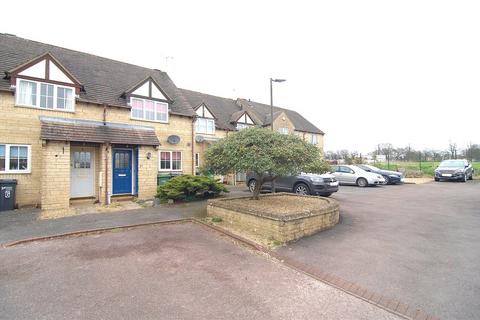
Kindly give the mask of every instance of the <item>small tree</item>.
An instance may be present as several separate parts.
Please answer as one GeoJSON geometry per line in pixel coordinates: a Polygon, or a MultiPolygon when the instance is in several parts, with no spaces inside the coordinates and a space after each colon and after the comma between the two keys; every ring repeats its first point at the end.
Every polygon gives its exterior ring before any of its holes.
{"type": "Polygon", "coordinates": [[[329,165],[322,159],[318,148],[294,135],[283,135],[277,132],[261,128],[243,129],[236,133],[230,134],[213,145],[206,151],[206,169],[217,174],[226,174],[234,172],[250,172],[256,175],[256,183],[253,198],[258,200],[261,189],[265,182],[274,182],[277,176],[295,175],[301,172],[322,173],[330,169],[329,165]]]}

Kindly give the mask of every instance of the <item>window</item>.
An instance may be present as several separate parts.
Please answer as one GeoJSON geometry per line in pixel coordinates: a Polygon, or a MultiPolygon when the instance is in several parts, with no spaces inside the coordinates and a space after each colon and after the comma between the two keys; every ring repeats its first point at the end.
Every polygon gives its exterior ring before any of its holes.
{"type": "Polygon", "coordinates": [[[54,91],[54,86],[50,84],[41,83],[40,88],[40,107],[43,108],[53,109],[53,105],[54,99],[53,101],[54,91]]]}
{"type": "Polygon", "coordinates": [[[58,87],[57,90],[57,109],[61,109],[72,110],[73,108],[73,90],[69,88],[58,87]]]}
{"type": "Polygon", "coordinates": [[[162,171],[181,171],[182,169],[182,153],[178,151],[160,151],[160,163],[159,170],[162,171]]]}
{"type": "Polygon", "coordinates": [[[115,154],[115,169],[126,169],[130,168],[130,154],[126,152],[118,152],[116,153],[115,154]]]}
{"type": "MultiPolygon", "coordinates": [[[[74,152],[73,161],[73,167],[76,169],[82,168],[83,169],[90,169],[91,167],[91,152],[88,152],[82,151],[80,152],[74,152]]],[[[118,154],[114,155],[117,156],[118,154]]]]}
{"type": "Polygon", "coordinates": [[[6,146],[4,145],[0,145],[0,172],[4,172],[6,168],[6,146]]]}
{"type": "Polygon", "coordinates": [[[315,134],[311,134],[311,143],[314,145],[318,144],[317,143],[317,135],[315,134]]]}
{"type": "Polygon", "coordinates": [[[237,123],[236,128],[238,130],[246,129],[251,127],[253,126],[248,124],[242,123],[237,123]]]}
{"type": "Polygon", "coordinates": [[[285,127],[281,128],[279,128],[278,131],[282,134],[287,134],[289,133],[289,129],[285,127]]]}
{"type": "Polygon", "coordinates": [[[200,165],[200,155],[201,154],[197,153],[195,155],[195,166],[197,169],[200,165]]]}
{"type": "Polygon", "coordinates": [[[37,83],[29,81],[21,80],[19,82],[17,98],[17,103],[23,105],[32,106],[36,106],[37,104],[37,83]]]}
{"type": "Polygon", "coordinates": [[[172,152],[172,170],[173,170],[177,171],[182,169],[181,166],[181,152],[172,152]]]}
{"type": "Polygon", "coordinates": [[[74,90],[75,89],[52,84],[30,81],[19,79],[17,82],[16,104],[21,106],[34,107],[53,110],[53,109],[69,111],[74,111],[74,90]]]}
{"type": "Polygon", "coordinates": [[[131,98],[131,118],[139,120],[144,120],[162,122],[168,122],[168,104],[163,102],[158,102],[156,101],[137,98],[131,98]]]}
{"type": "Polygon", "coordinates": [[[0,172],[5,173],[30,173],[30,146],[24,145],[18,145],[0,144],[0,172]]]}
{"type": "Polygon", "coordinates": [[[196,133],[213,134],[215,133],[215,120],[213,119],[201,118],[197,118],[196,123],[196,133]]]}

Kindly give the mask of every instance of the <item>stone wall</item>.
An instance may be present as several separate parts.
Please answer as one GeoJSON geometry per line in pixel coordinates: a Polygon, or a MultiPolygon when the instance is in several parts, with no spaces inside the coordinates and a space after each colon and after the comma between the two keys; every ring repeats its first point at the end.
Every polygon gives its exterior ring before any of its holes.
{"type": "Polygon", "coordinates": [[[48,159],[48,161],[43,161],[41,168],[41,198],[42,210],[49,213],[47,214],[61,215],[67,212],[69,207],[70,191],[70,143],[50,141],[43,146],[42,151],[43,159],[48,159]]]}
{"type": "Polygon", "coordinates": [[[139,148],[138,161],[139,161],[138,168],[138,198],[143,200],[148,199],[152,199],[156,193],[157,187],[158,154],[154,147],[147,146],[143,146],[139,148]],[[148,159],[148,154],[149,152],[152,158],[148,159]]]}
{"type": "MultiPolygon", "coordinates": [[[[293,217],[286,217],[283,219],[277,219],[270,216],[266,216],[259,212],[252,212],[240,211],[233,208],[228,208],[228,199],[214,200],[209,200],[207,207],[207,215],[211,217],[219,217],[231,228],[240,232],[244,232],[256,235],[266,239],[272,239],[284,243],[298,239],[332,227],[338,223],[339,219],[339,207],[337,202],[332,199],[321,198],[315,197],[320,201],[327,201],[329,204],[326,209],[319,210],[306,215],[300,214],[293,217]],[[218,201],[222,201],[221,206],[218,201]]],[[[293,197],[299,197],[292,194],[292,201],[296,201],[293,197]]],[[[266,195],[270,197],[275,195],[266,195]]],[[[301,212],[301,207],[298,211],[301,212]]],[[[276,194],[281,195],[282,193],[276,194]]]]}

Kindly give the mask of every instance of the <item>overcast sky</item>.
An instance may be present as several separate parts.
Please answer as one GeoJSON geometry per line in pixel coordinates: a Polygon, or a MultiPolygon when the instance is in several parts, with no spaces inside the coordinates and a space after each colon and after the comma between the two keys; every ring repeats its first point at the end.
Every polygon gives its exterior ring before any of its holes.
{"type": "Polygon", "coordinates": [[[480,143],[480,1],[474,1],[300,1],[131,1],[23,1],[3,2],[0,31],[30,39],[57,45],[139,65],[168,71],[177,86],[230,98],[243,97],[269,104],[269,77],[288,79],[274,87],[274,104],[296,110],[325,132],[325,150],[345,149],[370,152],[378,143],[389,142],[401,147],[410,144],[416,148],[446,149],[450,140],[462,147],[469,141],[480,143]]]}

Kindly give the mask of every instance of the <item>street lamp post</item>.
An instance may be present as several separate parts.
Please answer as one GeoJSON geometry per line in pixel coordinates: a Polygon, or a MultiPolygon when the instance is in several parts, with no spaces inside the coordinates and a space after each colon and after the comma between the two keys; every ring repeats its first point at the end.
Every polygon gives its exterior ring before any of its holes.
{"type": "Polygon", "coordinates": [[[273,82],[278,82],[278,83],[286,81],[285,79],[276,79],[270,78],[270,95],[271,119],[271,128],[272,132],[274,128],[273,125],[273,82]]]}
{"type": "MultiPolygon", "coordinates": [[[[274,130],[273,121],[274,121],[273,116],[273,82],[278,82],[278,83],[286,81],[285,79],[276,79],[270,78],[270,107],[271,115],[271,128],[272,132],[274,130]]],[[[275,182],[273,178],[271,181],[271,189],[272,193],[274,193],[276,192],[275,187],[275,182]]]]}

